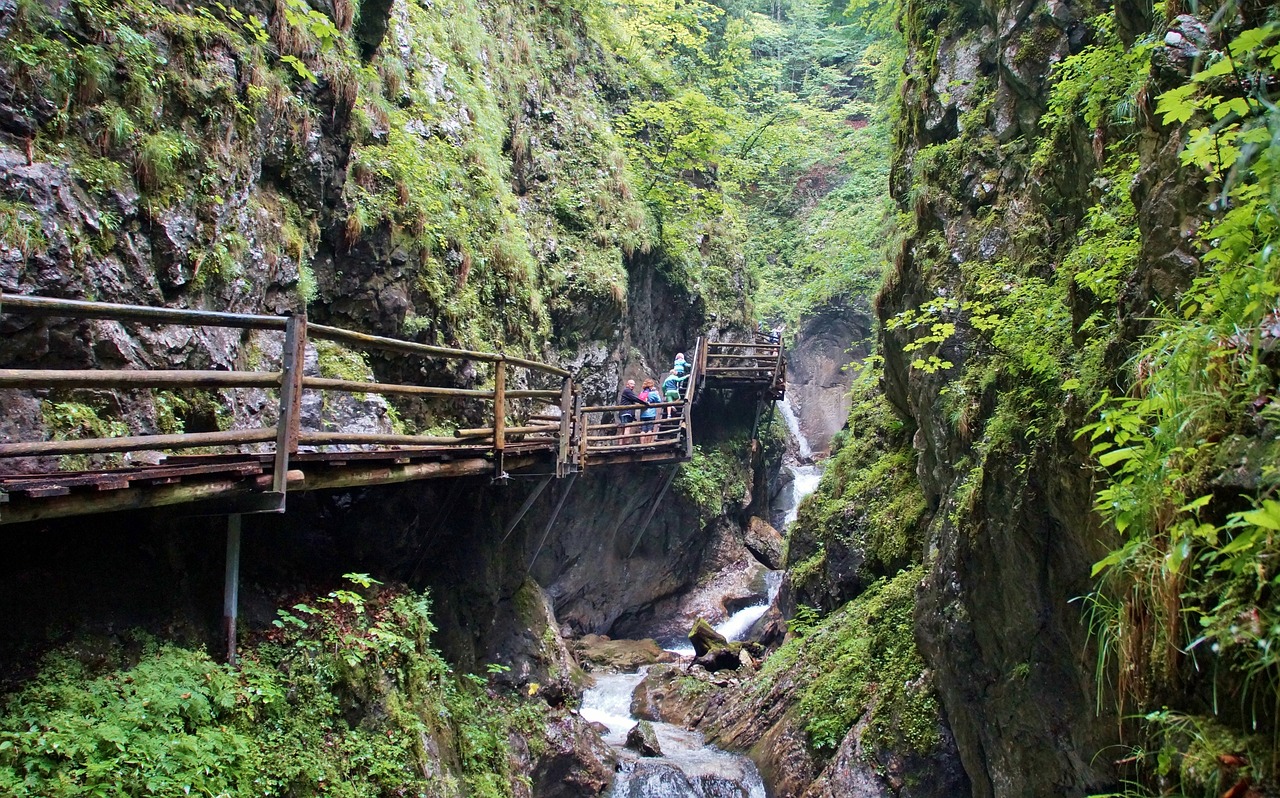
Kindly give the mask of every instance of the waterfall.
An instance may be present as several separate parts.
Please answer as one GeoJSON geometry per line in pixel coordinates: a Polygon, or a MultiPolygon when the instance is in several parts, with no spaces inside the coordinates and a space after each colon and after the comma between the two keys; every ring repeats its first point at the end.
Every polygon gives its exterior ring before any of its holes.
{"type": "Polygon", "coordinates": [[[811,463],[813,459],[813,451],[810,444],[801,428],[799,419],[791,405],[789,396],[785,396],[778,404],[785,423],[793,439],[796,443],[799,457],[802,462],[811,463]]]}

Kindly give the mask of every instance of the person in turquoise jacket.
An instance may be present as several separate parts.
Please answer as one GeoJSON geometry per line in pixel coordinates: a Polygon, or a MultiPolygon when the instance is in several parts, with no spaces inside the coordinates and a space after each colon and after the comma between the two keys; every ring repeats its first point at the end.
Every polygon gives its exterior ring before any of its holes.
{"type": "MultiPolygon", "coordinates": [[[[687,375],[681,376],[677,369],[673,368],[663,382],[662,387],[663,393],[667,402],[672,402],[679,401],[681,397],[682,384],[688,379],[687,375]]],[[[677,408],[672,407],[668,409],[667,417],[671,417],[675,415],[677,408]]]]}

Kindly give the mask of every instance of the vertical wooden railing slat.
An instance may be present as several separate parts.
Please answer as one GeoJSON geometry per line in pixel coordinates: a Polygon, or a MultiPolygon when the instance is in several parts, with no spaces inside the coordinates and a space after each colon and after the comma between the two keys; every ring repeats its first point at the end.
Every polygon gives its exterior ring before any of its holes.
{"type": "Polygon", "coordinates": [[[505,423],[506,407],[505,403],[506,379],[506,362],[501,356],[495,361],[494,432],[494,479],[502,479],[506,477],[504,469],[505,434],[505,423]]]}
{"type": "Polygon", "coordinates": [[[273,491],[279,495],[279,511],[284,512],[289,456],[297,451],[300,432],[300,420],[303,368],[305,357],[306,335],[306,312],[289,317],[286,322],[285,338],[282,353],[282,382],[280,392],[280,405],[272,483],[273,491]]]}
{"type": "Polygon", "coordinates": [[[565,476],[569,470],[570,440],[572,432],[572,403],[573,397],[571,377],[563,378],[560,401],[560,428],[558,434],[558,445],[556,463],[556,476],[560,478],[565,476]]]}

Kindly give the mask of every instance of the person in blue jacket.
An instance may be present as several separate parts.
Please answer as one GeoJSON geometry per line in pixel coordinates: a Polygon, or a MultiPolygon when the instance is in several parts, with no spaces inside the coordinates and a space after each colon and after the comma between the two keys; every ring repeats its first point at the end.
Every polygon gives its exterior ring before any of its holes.
{"type": "MultiPolygon", "coordinates": [[[[657,407],[648,406],[641,411],[641,443],[651,443],[654,439],[654,422],[657,416],[657,407]]],[[[646,379],[643,384],[640,399],[649,405],[660,404],[663,398],[655,385],[654,379],[646,379]]]]}

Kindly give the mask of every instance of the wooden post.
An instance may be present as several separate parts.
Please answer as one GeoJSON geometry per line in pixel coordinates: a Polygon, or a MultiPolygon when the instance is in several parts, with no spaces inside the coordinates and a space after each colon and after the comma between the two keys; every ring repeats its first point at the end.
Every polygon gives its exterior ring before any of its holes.
{"type": "Polygon", "coordinates": [[[227,517],[227,536],[225,566],[223,619],[227,645],[227,662],[232,665],[237,664],[237,642],[236,631],[238,608],[238,591],[241,533],[241,514],[232,514],[227,517]]]}
{"type": "Polygon", "coordinates": [[[494,479],[501,480],[507,477],[504,467],[505,431],[506,367],[505,359],[500,356],[495,363],[494,420],[494,479]]]}
{"type": "Polygon", "coordinates": [[[576,399],[575,420],[577,443],[577,456],[580,470],[585,470],[587,463],[587,455],[589,431],[586,427],[586,415],[583,404],[583,398],[580,393],[576,399]]]}
{"type": "Polygon", "coordinates": [[[567,377],[563,379],[560,401],[560,429],[558,434],[559,442],[556,466],[556,477],[563,478],[569,470],[570,439],[572,434],[572,416],[573,408],[572,379],[567,377]]]}
{"type": "Polygon", "coordinates": [[[304,313],[287,318],[282,355],[282,378],[280,392],[280,409],[277,431],[272,490],[279,495],[279,512],[285,511],[289,456],[297,451],[300,432],[300,410],[306,339],[306,318],[304,313]]]}

